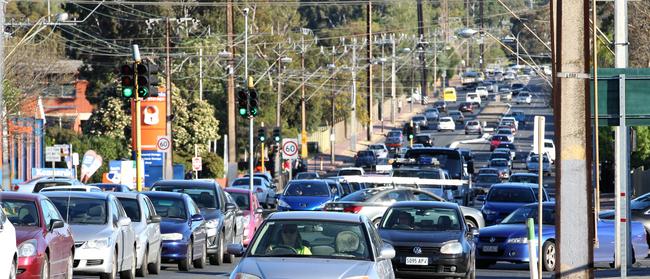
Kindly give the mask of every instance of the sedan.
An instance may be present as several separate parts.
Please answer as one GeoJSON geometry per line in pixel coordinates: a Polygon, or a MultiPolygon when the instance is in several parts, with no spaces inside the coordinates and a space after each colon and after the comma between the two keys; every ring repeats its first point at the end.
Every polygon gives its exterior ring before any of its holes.
{"type": "Polygon", "coordinates": [[[228,252],[244,257],[230,275],[230,279],[241,278],[357,278],[383,278],[390,279],[395,278],[391,261],[396,252],[391,245],[382,241],[377,231],[366,217],[355,214],[324,212],[281,212],[270,215],[246,251],[242,245],[229,245],[228,252]]]}
{"type": "Polygon", "coordinates": [[[530,93],[524,92],[522,92],[516,96],[515,99],[515,103],[519,104],[523,103],[524,104],[531,104],[532,100],[532,96],[530,93]]]}
{"type": "MultiPolygon", "coordinates": [[[[525,183],[502,183],[492,185],[486,197],[484,196],[479,196],[478,201],[485,201],[481,209],[487,225],[498,223],[515,210],[520,207],[529,203],[537,202],[538,198],[538,185],[525,183]]],[[[548,197],[545,189],[543,192],[543,201],[549,201],[548,197]]]]}
{"type": "Polygon", "coordinates": [[[366,150],[364,151],[358,151],[356,155],[354,157],[355,163],[355,167],[364,168],[368,168],[372,169],[376,167],[377,161],[377,157],[376,157],[374,152],[372,151],[366,150]]]}
{"type": "Polygon", "coordinates": [[[413,124],[418,126],[421,128],[427,128],[428,126],[427,118],[425,116],[421,115],[417,115],[412,118],[412,122],[413,124]]]}
{"type": "Polygon", "coordinates": [[[459,111],[452,111],[450,112],[449,112],[448,116],[452,118],[455,123],[463,124],[465,119],[463,113],[459,111]]]}
{"type": "Polygon", "coordinates": [[[461,112],[472,113],[474,110],[474,106],[472,102],[464,102],[466,103],[462,103],[459,107],[459,111],[461,112]]]}
{"type": "Polygon", "coordinates": [[[133,228],[136,235],[137,246],[137,264],[136,275],[143,278],[149,274],[159,274],[161,267],[161,238],[160,227],[161,217],[157,215],[154,206],[148,197],[138,192],[128,192],[124,193],[114,193],[124,208],[128,217],[131,219],[133,228]]]}
{"type": "Polygon", "coordinates": [[[399,276],[423,276],[475,278],[475,252],[474,235],[478,232],[477,228],[469,229],[464,223],[463,216],[458,205],[453,203],[435,202],[398,202],[388,209],[379,228],[379,233],[384,241],[391,244],[395,247],[396,255],[392,260],[394,272],[399,276]]]}
{"type": "Polygon", "coordinates": [[[430,108],[425,111],[425,116],[427,119],[427,121],[434,121],[438,119],[439,117],[439,113],[438,109],[434,108],[430,108]]]}
{"type": "Polygon", "coordinates": [[[279,197],[277,211],[306,211],[321,210],[325,203],[336,200],[339,194],[337,188],[336,192],[331,188],[327,181],[323,180],[291,180],[285,188],[285,191],[279,197]]]}
{"type": "Polygon", "coordinates": [[[433,106],[441,112],[446,112],[447,110],[447,103],[444,101],[438,101],[434,102],[433,106]]]}
{"type": "Polygon", "coordinates": [[[479,121],[475,120],[469,120],[465,125],[465,133],[466,135],[471,134],[476,134],[481,135],[483,134],[483,130],[482,126],[479,121]]]}
{"type": "Polygon", "coordinates": [[[178,264],[178,269],[182,271],[188,271],[192,265],[197,268],[203,268],[207,260],[207,246],[205,221],[196,203],[186,194],[182,193],[160,192],[145,192],[152,202],[157,214],[159,214],[162,218],[160,225],[162,243],[161,258],[163,262],[174,262],[178,264]]]}
{"type": "MultiPolygon", "coordinates": [[[[643,223],[645,227],[646,231],[647,239],[648,244],[650,245],[650,193],[646,193],[630,201],[631,217],[633,221],[638,221],[643,223]]],[[[600,213],[600,219],[615,219],[615,210],[607,210],[600,213]]]]}
{"type": "Polygon", "coordinates": [[[389,150],[389,151],[394,152],[395,152],[402,146],[402,142],[401,137],[387,137],[385,141],[385,144],[389,150]]]}
{"type": "Polygon", "coordinates": [[[134,278],[136,274],[136,255],[137,244],[135,234],[130,220],[121,204],[116,197],[111,194],[105,193],[65,192],[48,192],[43,194],[51,200],[63,217],[71,226],[75,241],[74,260],[74,272],[98,274],[103,278],[115,278],[120,271],[120,278],[134,278]]]}
{"type": "Polygon", "coordinates": [[[493,173],[483,173],[485,174],[481,174],[477,175],[476,180],[473,186],[475,194],[485,194],[488,192],[492,185],[496,184],[501,183],[501,181],[498,175],[493,173]]]}
{"type": "Polygon", "coordinates": [[[510,142],[508,137],[504,135],[493,135],[490,140],[490,151],[492,151],[498,147],[502,142],[510,142]]]}
{"type": "Polygon", "coordinates": [[[446,130],[451,131],[455,131],[455,121],[450,117],[442,117],[439,119],[438,130],[440,132],[446,130]]]}
{"type": "Polygon", "coordinates": [[[416,143],[421,144],[425,147],[432,147],[434,142],[433,136],[432,135],[427,133],[428,134],[418,134],[414,137],[413,142],[416,143]]]}
{"type": "Polygon", "coordinates": [[[375,155],[376,157],[380,159],[384,159],[388,157],[388,151],[387,147],[383,144],[371,144],[370,146],[369,144],[368,150],[372,151],[375,155]]]}
{"type": "Polygon", "coordinates": [[[0,278],[15,278],[18,262],[17,264],[18,253],[17,255],[16,239],[15,228],[9,220],[2,207],[0,203],[0,243],[3,243],[3,248],[0,252],[0,278]]]}
{"type": "Polygon", "coordinates": [[[19,273],[15,278],[49,278],[63,276],[72,279],[74,250],[74,241],[71,229],[64,221],[59,212],[50,200],[41,195],[4,192],[0,194],[0,204],[15,227],[18,256],[17,269],[19,273]]]}
{"type": "Polygon", "coordinates": [[[250,190],[229,187],[224,190],[230,194],[241,211],[242,211],[244,228],[243,235],[243,245],[247,248],[255,233],[264,220],[263,215],[263,209],[260,205],[255,195],[251,195],[250,190]]]}
{"type": "MultiPolygon", "coordinates": [[[[539,172],[539,156],[534,153],[530,153],[526,161],[526,166],[528,171],[536,173],[539,172]]],[[[542,173],[545,175],[549,175],[551,174],[551,170],[550,161],[546,155],[545,153],[542,157],[542,173]]]]}
{"type": "Polygon", "coordinates": [[[511,129],[505,128],[499,128],[496,133],[496,135],[503,136],[507,137],[507,141],[510,142],[514,142],[514,135],[511,129]]]}
{"type": "MultiPolygon", "coordinates": [[[[267,181],[261,178],[253,177],[253,183],[254,187],[253,188],[257,196],[257,198],[263,206],[267,208],[271,208],[273,203],[275,204],[276,197],[275,190],[267,181]]],[[[241,178],[237,178],[231,183],[231,187],[241,188],[246,189],[250,189],[250,178],[246,177],[241,178]]]]}
{"type": "Polygon", "coordinates": [[[510,163],[507,159],[501,158],[495,158],[491,160],[490,159],[488,167],[494,168],[498,170],[498,174],[500,179],[507,179],[510,177],[511,173],[511,167],[510,163]]]}

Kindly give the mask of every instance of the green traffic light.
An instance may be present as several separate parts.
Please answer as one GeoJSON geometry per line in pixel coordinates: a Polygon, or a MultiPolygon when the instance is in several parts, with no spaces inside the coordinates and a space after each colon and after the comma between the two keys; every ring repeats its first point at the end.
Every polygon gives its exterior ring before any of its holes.
{"type": "Polygon", "coordinates": [[[122,93],[123,97],[129,98],[133,97],[133,88],[129,87],[125,87],[122,89],[122,93]]]}
{"type": "Polygon", "coordinates": [[[257,108],[251,108],[251,114],[252,116],[256,116],[258,113],[258,112],[257,108]]]}
{"type": "Polygon", "coordinates": [[[260,136],[259,140],[260,138],[260,141],[265,141],[265,137],[264,136],[260,136]]]}
{"type": "Polygon", "coordinates": [[[413,139],[414,136],[411,134],[409,135],[409,139],[413,139]]]}
{"type": "Polygon", "coordinates": [[[280,141],[280,137],[277,137],[277,136],[273,139],[277,142],[279,142],[280,141]]]}
{"type": "Polygon", "coordinates": [[[239,111],[240,116],[245,116],[247,114],[247,110],[244,108],[240,108],[239,111]]]}
{"type": "Polygon", "coordinates": [[[146,98],[147,98],[149,94],[148,95],[149,91],[148,88],[143,86],[144,87],[139,87],[138,89],[138,93],[139,97],[146,98]]]}

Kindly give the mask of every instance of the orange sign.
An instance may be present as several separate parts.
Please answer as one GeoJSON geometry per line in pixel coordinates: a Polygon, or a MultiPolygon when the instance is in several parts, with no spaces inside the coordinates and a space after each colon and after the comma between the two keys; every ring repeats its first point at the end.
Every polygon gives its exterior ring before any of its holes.
{"type": "MultiPolygon", "coordinates": [[[[166,127],[167,123],[166,114],[166,98],[162,93],[160,97],[151,97],[141,101],[141,138],[142,150],[157,150],[157,145],[158,138],[166,135],[166,127]]],[[[132,131],[132,146],[135,146],[135,128],[132,131]]],[[[135,101],[131,101],[131,111],[135,112],[135,101]]],[[[132,127],[135,127],[135,116],[132,119],[132,127]]]]}

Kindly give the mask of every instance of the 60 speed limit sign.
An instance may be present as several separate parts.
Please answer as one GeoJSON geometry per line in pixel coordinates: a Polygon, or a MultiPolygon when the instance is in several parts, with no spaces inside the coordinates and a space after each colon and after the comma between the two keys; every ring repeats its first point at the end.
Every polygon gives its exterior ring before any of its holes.
{"type": "Polygon", "coordinates": [[[285,159],[297,159],[298,157],[298,150],[299,152],[298,144],[298,140],[296,139],[288,138],[284,138],[282,142],[282,158],[285,159]]]}

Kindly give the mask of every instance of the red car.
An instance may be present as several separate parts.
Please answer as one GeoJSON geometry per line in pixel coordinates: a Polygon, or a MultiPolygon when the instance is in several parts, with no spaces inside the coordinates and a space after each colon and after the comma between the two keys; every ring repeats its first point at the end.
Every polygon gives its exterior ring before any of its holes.
{"type": "Polygon", "coordinates": [[[490,151],[492,151],[498,147],[500,143],[505,142],[509,142],[509,140],[507,136],[499,135],[493,135],[490,142],[490,151]]]}
{"type": "Polygon", "coordinates": [[[469,102],[466,102],[460,105],[462,106],[459,107],[459,111],[464,112],[473,112],[474,108],[474,106],[473,104],[469,102]]]}
{"type": "Polygon", "coordinates": [[[235,201],[237,205],[243,213],[244,232],[243,233],[243,245],[247,247],[254,235],[254,234],[264,220],[263,215],[262,217],[263,210],[258,201],[256,195],[250,195],[250,191],[246,189],[229,187],[224,190],[229,193],[235,201]],[[251,219],[251,206],[250,201],[252,197],[252,209],[254,213],[251,219]]]}
{"type": "Polygon", "coordinates": [[[0,203],[6,212],[9,219],[15,227],[18,252],[17,278],[53,278],[60,277],[72,279],[74,252],[74,242],[71,229],[64,221],[58,210],[48,198],[37,194],[23,193],[1,192],[0,197],[0,203]]]}

